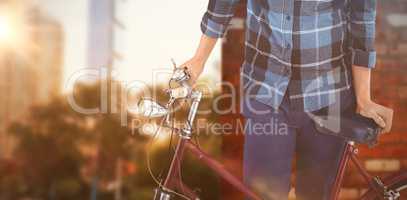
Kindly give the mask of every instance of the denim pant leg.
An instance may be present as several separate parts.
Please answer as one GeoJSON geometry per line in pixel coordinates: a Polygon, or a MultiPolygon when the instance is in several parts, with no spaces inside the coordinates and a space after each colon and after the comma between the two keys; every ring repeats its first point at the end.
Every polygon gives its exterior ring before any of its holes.
{"type": "Polygon", "coordinates": [[[244,182],[257,194],[265,200],[283,200],[288,198],[288,194],[290,187],[291,166],[295,148],[295,129],[289,125],[286,114],[283,112],[271,112],[270,114],[259,116],[246,116],[245,138],[244,149],[244,182]]]}
{"type": "Polygon", "coordinates": [[[329,196],[338,168],[339,163],[345,144],[344,140],[335,136],[325,135],[318,133],[314,126],[313,122],[309,119],[307,119],[303,127],[299,131],[297,137],[297,150],[296,174],[297,172],[296,181],[296,192],[297,200],[329,200],[329,196]]]}

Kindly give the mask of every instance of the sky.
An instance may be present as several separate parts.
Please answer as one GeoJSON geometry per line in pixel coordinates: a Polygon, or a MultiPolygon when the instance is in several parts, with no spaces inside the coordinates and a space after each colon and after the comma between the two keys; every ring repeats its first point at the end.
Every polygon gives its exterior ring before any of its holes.
{"type": "MultiPolygon", "coordinates": [[[[116,16],[126,27],[126,31],[116,31],[115,47],[124,59],[119,62],[115,62],[115,70],[118,78],[122,81],[128,82],[136,80],[151,83],[152,79],[152,71],[155,69],[172,68],[170,59],[173,58],[179,64],[181,64],[192,56],[198,44],[201,33],[200,30],[200,21],[205,10],[208,2],[207,0],[162,0],[158,1],[138,0],[128,0],[126,1],[117,1],[116,10],[116,16]]],[[[64,73],[64,83],[74,73],[79,70],[87,67],[87,48],[89,5],[88,0],[72,0],[68,1],[44,0],[36,0],[43,10],[46,13],[61,23],[64,29],[65,34],[64,63],[63,69],[64,73]]],[[[220,41],[207,63],[203,76],[210,76],[215,81],[220,79],[220,74],[218,73],[218,67],[220,60],[220,41]]]]}

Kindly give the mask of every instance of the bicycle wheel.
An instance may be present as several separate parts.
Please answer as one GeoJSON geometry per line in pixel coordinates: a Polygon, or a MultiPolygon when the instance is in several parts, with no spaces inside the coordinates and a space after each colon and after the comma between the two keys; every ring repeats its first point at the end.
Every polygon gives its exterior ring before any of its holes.
{"type": "MultiPolygon", "coordinates": [[[[403,171],[389,176],[383,180],[383,183],[391,190],[397,193],[398,193],[399,197],[396,199],[401,200],[407,199],[407,171],[403,171]]],[[[370,189],[362,196],[361,200],[382,200],[383,198],[378,196],[376,192],[371,189],[370,189]]]]}

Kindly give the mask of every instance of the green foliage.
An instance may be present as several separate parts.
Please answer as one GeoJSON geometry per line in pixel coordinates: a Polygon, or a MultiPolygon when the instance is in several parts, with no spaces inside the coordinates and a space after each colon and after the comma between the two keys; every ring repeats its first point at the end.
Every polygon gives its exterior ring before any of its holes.
{"type": "MultiPolygon", "coordinates": [[[[123,166],[122,189],[123,199],[133,199],[137,200],[152,199],[153,191],[155,184],[148,173],[145,154],[147,150],[151,151],[153,168],[156,175],[164,173],[169,163],[168,147],[166,144],[152,149],[147,149],[146,145],[149,138],[135,130],[133,136],[130,129],[121,125],[120,113],[103,113],[91,115],[86,115],[75,112],[68,103],[65,97],[54,98],[49,104],[34,106],[27,114],[27,119],[13,124],[9,129],[10,134],[16,142],[12,160],[0,161],[0,200],[7,199],[19,200],[24,198],[35,199],[66,200],[79,199],[90,199],[93,177],[98,177],[98,200],[109,199],[114,199],[114,191],[107,186],[116,180],[116,173],[118,160],[134,165],[136,169],[134,173],[128,173],[123,166]]],[[[183,179],[193,188],[198,188],[203,199],[217,199],[219,191],[218,180],[208,169],[187,156],[183,168],[183,179]]],[[[100,107],[100,84],[94,85],[80,85],[74,92],[75,99],[78,104],[86,108],[100,107]]],[[[203,147],[211,153],[219,153],[221,137],[209,134],[203,136],[200,140],[203,147]]],[[[202,117],[206,118],[210,121],[216,121],[216,115],[211,113],[202,117]]],[[[185,116],[186,112],[185,106],[177,117],[178,121],[185,116]]],[[[212,98],[208,98],[203,101],[203,106],[208,106],[212,98]]],[[[165,102],[165,96],[157,96],[161,101],[165,102]]],[[[153,88],[159,92],[163,88],[153,88]]],[[[120,103],[116,108],[120,110],[120,103]]],[[[172,145],[174,146],[175,136],[172,145]]]]}
{"type": "Polygon", "coordinates": [[[58,199],[75,199],[83,197],[82,194],[86,193],[86,183],[80,178],[80,166],[84,163],[84,158],[79,151],[76,145],[81,136],[81,129],[79,125],[72,122],[81,120],[81,117],[72,112],[67,105],[60,101],[56,100],[45,106],[39,106],[32,108],[28,122],[24,123],[15,123],[10,128],[10,132],[18,142],[14,154],[15,162],[18,164],[14,174],[16,182],[14,182],[20,189],[17,191],[11,190],[1,191],[2,195],[6,196],[11,193],[16,192],[20,197],[28,196],[37,198],[58,199]],[[60,196],[58,194],[65,194],[60,196]]]}

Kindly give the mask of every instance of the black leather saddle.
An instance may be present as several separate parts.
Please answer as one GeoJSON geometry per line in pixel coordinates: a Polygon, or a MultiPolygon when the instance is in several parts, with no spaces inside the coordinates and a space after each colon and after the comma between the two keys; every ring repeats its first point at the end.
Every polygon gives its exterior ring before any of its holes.
{"type": "Polygon", "coordinates": [[[370,147],[374,146],[377,142],[381,129],[372,119],[368,118],[356,113],[342,113],[341,117],[315,117],[314,120],[316,129],[321,133],[326,134],[337,136],[345,139],[349,141],[353,141],[360,144],[366,144],[370,147]]]}

